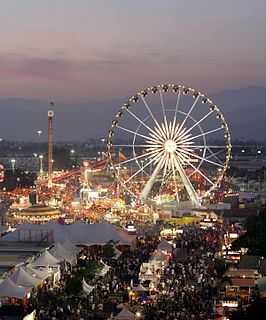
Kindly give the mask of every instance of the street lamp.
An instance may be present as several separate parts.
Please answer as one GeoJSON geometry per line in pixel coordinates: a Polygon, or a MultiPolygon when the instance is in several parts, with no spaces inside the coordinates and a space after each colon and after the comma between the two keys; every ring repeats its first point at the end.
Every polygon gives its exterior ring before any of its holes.
{"type": "Polygon", "coordinates": [[[37,133],[40,138],[41,133],[42,135],[42,130],[38,130],[37,133]]]}
{"type": "Polygon", "coordinates": [[[16,160],[15,159],[11,159],[12,172],[14,173],[15,171],[15,164],[16,160]]]}
{"type": "Polygon", "coordinates": [[[72,155],[75,153],[75,150],[73,149],[70,151],[72,155]]]}

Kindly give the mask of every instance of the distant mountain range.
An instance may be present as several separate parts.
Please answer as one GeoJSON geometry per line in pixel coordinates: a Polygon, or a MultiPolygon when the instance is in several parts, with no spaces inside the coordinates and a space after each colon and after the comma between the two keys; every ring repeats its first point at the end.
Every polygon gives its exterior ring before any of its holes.
{"type": "MultiPolygon", "coordinates": [[[[238,90],[227,90],[216,93],[211,96],[211,100],[218,105],[225,116],[231,131],[233,139],[245,139],[266,140],[266,87],[251,86],[238,90]]],[[[110,126],[111,121],[117,110],[126,99],[121,99],[121,101],[91,101],[79,103],[56,103],[55,109],[55,120],[54,135],[56,140],[85,140],[92,137],[97,137],[106,136],[108,130],[110,126]]],[[[15,140],[38,140],[37,130],[43,130],[41,138],[42,141],[46,139],[47,129],[47,118],[46,114],[48,110],[49,101],[17,99],[2,99],[0,102],[0,138],[15,140]]]]}

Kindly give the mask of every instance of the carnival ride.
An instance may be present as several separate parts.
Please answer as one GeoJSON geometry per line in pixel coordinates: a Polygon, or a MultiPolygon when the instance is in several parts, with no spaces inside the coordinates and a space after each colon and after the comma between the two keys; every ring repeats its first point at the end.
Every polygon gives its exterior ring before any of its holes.
{"type": "Polygon", "coordinates": [[[151,200],[174,201],[178,203],[189,202],[192,207],[200,207],[203,198],[210,194],[221,182],[227,168],[231,151],[231,142],[229,129],[224,117],[217,106],[207,97],[202,93],[189,87],[173,84],[152,86],[131,97],[118,111],[112,121],[107,140],[108,156],[116,178],[125,194],[135,194],[143,201],[151,200]],[[117,163],[117,156],[120,152],[125,155],[125,159],[117,163]]]}
{"type": "MultiPolygon", "coordinates": [[[[53,178],[52,181],[54,183],[67,179],[74,175],[79,174],[81,173],[82,169],[80,168],[78,169],[73,171],[69,171],[62,174],[58,176],[53,178]]],[[[103,159],[101,160],[90,164],[90,169],[93,170],[100,169],[104,168],[107,162],[107,159],[103,159]]],[[[38,180],[39,185],[40,184],[44,184],[47,183],[48,179],[41,179],[43,180],[38,180]]]]}

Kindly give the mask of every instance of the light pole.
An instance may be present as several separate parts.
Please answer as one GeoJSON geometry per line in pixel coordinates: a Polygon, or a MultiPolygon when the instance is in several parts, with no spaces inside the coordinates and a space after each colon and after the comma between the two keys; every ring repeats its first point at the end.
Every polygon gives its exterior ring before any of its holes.
{"type": "MultiPolygon", "coordinates": [[[[48,188],[51,188],[52,186],[52,180],[53,166],[53,162],[52,158],[53,154],[53,122],[54,112],[53,110],[49,110],[48,113],[48,188]]],[[[49,105],[52,107],[55,105],[52,103],[49,105]]]]}
{"type": "Polygon", "coordinates": [[[43,173],[43,155],[41,155],[39,156],[40,162],[40,175],[44,174],[43,173]]]}
{"type": "Polygon", "coordinates": [[[12,172],[14,173],[15,171],[15,164],[16,160],[15,159],[11,159],[12,172]]]}

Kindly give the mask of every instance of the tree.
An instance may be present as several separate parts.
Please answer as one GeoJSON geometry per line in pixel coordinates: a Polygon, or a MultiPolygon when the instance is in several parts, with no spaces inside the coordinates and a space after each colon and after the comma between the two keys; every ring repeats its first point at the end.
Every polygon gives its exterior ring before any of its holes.
{"type": "Polygon", "coordinates": [[[70,150],[63,148],[54,148],[53,152],[54,168],[56,170],[65,170],[70,169],[72,163],[71,160],[71,154],[70,150]]]}
{"type": "Polygon", "coordinates": [[[227,271],[230,269],[231,265],[231,263],[222,258],[218,258],[217,260],[216,258],[213,264],[214,270],[217,280],[217,285],[219,289],[225,282],[229,282],[230,284],[231,279],[225,275],[226,271],[227,271]]]}
{"type": "Polygon", "coordinates": [[[242,247],[244,247],[248,248],[248,250],[249,254],[260,255],[264,257],[266,257],[266,245],[265,247],[266,239],[266,209],[264,209],[260,214],[260,215],[255,217],[251,217],[246,220],[246,224],[247,232],[234,241],[232,245],[233,250],[238,250],[242,247]]]}
{"type": "Polygon", "coordinates": [[[103,257],[108,258],[113,258],[115,255],[115,250],[113,241],[109,241],[108,243],[103,246],[103,257]]]}
{"type": "Polygon", "coordinates": [[[84,277],[85,281],[91,280],[95,277],[98,272],[100,272],[103,267],[102,263],[98,261],[88,261],[87,259],[85,268],[83,269],[78,270],[75,274],[73,278],[68,278],[66,282],[66,285],[65,290],[68,296],[69,295],[74,296],[78,296],[82,291],[82,281],[84,277]]]}
{"type": "Polygon", "coordinates": [[[236,311],[230,318],[232,320],[248,320],[263,319],[265,318],[266,310],[266,298],[261,298],[254,301],[249,305],[245,311],[243,310],[236,311]]]}

